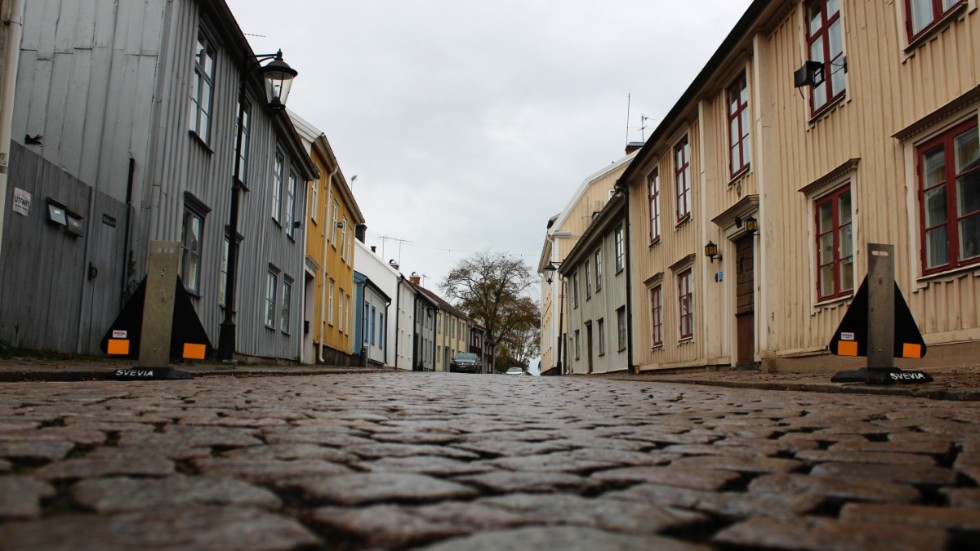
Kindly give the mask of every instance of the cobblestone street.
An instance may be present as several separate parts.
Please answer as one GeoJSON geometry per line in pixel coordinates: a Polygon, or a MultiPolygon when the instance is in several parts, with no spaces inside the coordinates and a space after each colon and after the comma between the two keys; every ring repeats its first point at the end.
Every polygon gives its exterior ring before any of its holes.
{"type": "Polygon", "coordinates": [[[689,549],[884,549],[891,550],[977,549],[980,528],[980,403],[902,397],[722,388],[632,380],[389,373],[247,378],[216,376],[166,382],[0,383],[0,550],[235,549],[428,549],[437,550],[546,549],[576,550],[689,549]]]}

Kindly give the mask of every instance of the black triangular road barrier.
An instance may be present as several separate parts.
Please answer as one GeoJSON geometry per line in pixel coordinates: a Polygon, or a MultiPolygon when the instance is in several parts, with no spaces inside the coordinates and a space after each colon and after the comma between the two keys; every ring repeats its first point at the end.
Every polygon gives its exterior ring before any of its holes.
{"type": "MultiPolygon", "coordinates": [[[[170,360],[180,360],[185,358],[202,359],[213,356],[214,351],[186,290],[178,276],[176,283],[170,350],[170,360]]],[[[118,357],[138,359],[139,354],[146,283],[145,277],[101,341],[101,349],[107,354],[118,357]]],[[[163,374],[161,368],[152,368],[163,374]]],[[[139,368],[145,371],[151,368],[139,368]]]]}
{"type": "MultiPolygon", "coordinates": [[[[829,349],[833,354],[841,356],[867,356],[868,338],[868,281],[866,277],[860,286],[829,344],[829,349]]],[[[894,358],[922,358],[926,353],[926,345],[908,306],[895,282],[894,299],[894,358]]]]}

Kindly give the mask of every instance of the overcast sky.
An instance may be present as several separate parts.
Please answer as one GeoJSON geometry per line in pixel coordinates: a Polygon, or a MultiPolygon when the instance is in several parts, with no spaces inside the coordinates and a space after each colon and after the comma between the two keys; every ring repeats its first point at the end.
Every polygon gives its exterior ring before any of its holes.
{"type": "Polygon", "coordinates": [[[368,225],[367,241],[388,259],[400,260],[403,274],[423,273],[425,286],[435,289],[453,267],[476,251],[503,251],[522,259],[536,272],[548,219],[562,210],[585,178],[623,157],[626,141],[642,141],[671,108],[746,9],[750,0],[405,0],[226,0],[257,54],[283,50],[285,60],[298,71],[287,106],[326,134],[347,178],[358,175],[352,190],[368,225]],[[641,114],[653,118],[642,132],[641,114]],[[381,236],[407,240],[382,242],[381,236]]]}

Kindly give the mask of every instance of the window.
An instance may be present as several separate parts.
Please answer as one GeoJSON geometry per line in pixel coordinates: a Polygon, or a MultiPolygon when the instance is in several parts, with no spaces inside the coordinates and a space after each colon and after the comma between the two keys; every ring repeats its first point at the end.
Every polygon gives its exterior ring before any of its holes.
{"type": "Polygon", "coordinates": [[[236,120],[237,134],[240,140],[238,155],[238,181],[244,184],[247,180],[248,157],[250,138],[250,114],[251,104],[247,101],[239,104],[236,113],[240,116],[240,120],[236,120]]]}
{"type": "Polygon", "coordinates": [[[661,212],[660,205],[660,197],[659,174],[657,169],[650,176],[648,182],[648,193],[650,217],[650,228],[649,235],[651,244],[658,241],[660,237],[660,216],[661,212]]]}
{"type": "Polygon", "coordinates": [[[348,225],[346,216],[344,216],[342,223],[343,229],[342,227],[341,250],[341,259],[346,261],[347,257],[348,239],[348,230],[347,232],[348,225]]]}
{"type": "Polygon", "coordinates": [[[957,7],[966,3],[966,0],[905,0],[906,6],[906,21],[908,36],[911,41],[933,27],[957,7]]]}
{"type": "Polygon", "coordinates": [[[182,249],[181,264],[181,279],[186,290],[194,294],[200,294],[203,216],[189,209],[184,211],[181,245],[182,249]]]}
{"type": "Polygon", "coordinates": [[[625,267],[625,257],[624,228],[620,226],[616,228],[614,240],[615,240],[616,268],[616,272],[619,273],[623,271],[625,267]]]}
{"type": "Polygon", "coordinates": [[[335,283],[332,277],[329,281],[329,290],[328,294],[329,298],[327,316],[327,321],[330,326],[334,325],[335,297],[334,298],[335,290],[335,283]]]}
{"type": "MultiPolygon", "coordinates": [[[[370,313],[370,305],[366,302],[364,302],[363,307],[362,317],[362,321],[363,327],[367,327],[369,317],[370,313]]],[[[367,331],[365,330],[362,335],[362,343],[367,342],[368,340],[367,331]]]]}
{"type": "Polygon", "coordinates": [[[209,143],[210,122],[212,107],[212,93],[214,86],[215,58],[215,49],[211,42],[205,35],[203,31],[199,30],[195,56],[189,114],[189,122],[190,130],[196,134],[204,143],[209,143]]]}
{"type": "Polygon", "coordinates": [[[332,246],[336,249],[337,245],[338,227],[339,221],[339,202],[335,201],[333,205],[332,226],[332,235],[331,242],[332,246]]]}
{"type": "Polygon", "coordinates": [[[385,346],[385,337],[386,333],[385,322],[385,317],[384,313],[379,314],[378,329],[378,345],[382,350],[385,346]]]}
{"type": "Polygon", "coordinates": [[[617,330],[618,350],[621,351],[625,350],[627,346],[627,334],[626,319],[625,306],[616,309],[617,321],[617,330]]]}
{"type": "Polygon", "coordinates": [[[920,146],[917,151],[923,274],[929,274],[980,262],[980,143],[976,118],[971,120],[920,146]]]}
{"type": "Polygon", "coordinates": [[[730,144],[730,176],[735,177],[749,166],[750,160],[749,130],[750,126],[748,104],[747,79],[744,72],[727,91],[728,105],[728,120],[730,144]]]}
{"type": "Polygon", "coordinates": [[[845,79],[846,66],[843,51],[843,41],[842,22],[840,16],[840,0],[814,0],[807,5],[807,36],[809,48],[809,60],[820,62],[824,64],[819,76],[811,87],[811,112],[816,114],[829,104],[843,95],[846,86],[845,79]]]}
{"type": "Polygon", "coordinates": [[[605,355],[604,320],[605,319],[601,318],[597,320],[598,342],[598,355],[605,355]]]}
{"type": "Polygon", "coordinates": [[[370,311],[369,338],[369,344],[374,347],[376,340],[375,341],[376,330],[376,310],[375,306],[371,306],[370,311]]]}
{"type": "Polygon", "coordinates": [[[225,305],[225,298],[227,278],[228,271],[229,253],[230,242],[227,236],[223,239],[223,245],[221,263],[218,296],[219,303],[223,308],[225,305]]]}
{"type": "Polygon", "coordinates": [[[278,284],[278,273],[274,270],[270,268],[267,277],[267,290],[265,314],[265,326],[271,329],[275,329],[276,317],[276,296],[278,284]]]}
{"type": "Polygon", "coordinates": [[[295,216],[296,182],[297,178],[295,172],[290,170],[286,191],[286,210],[285,217],[286,233],[288,237],[293,237],[295,226],[295,216]]]}
{"type": "Polygon", "coordinates": [[[817,284],[818,300],[827,300],[850,295],[853,291],[853,241],[851,195],[849,186],[845,186],[815,201],[818,269],[817,284]]]}
{"type": "Polygon", "coordinates": [[[651,345],[655,348],[663,345],[663,302],[662,285],[657,285],[650,289],[651,319],[651,345]]]}
{"type": "Polygon", "coordinates": [[[579,301],[577,281],[577,274],[573,273],[571,280],[571,287],[572,287],[571,291],[573,303],[573,307],[576,308],[579,306],[579,301]]]}
{"type": "Polygon", "coordinates": [[[290,331],[290,319],[291,291],[292,283],[289,279],[284,277],[282,284],[282,298],[280,316],[280,327],[282,332],[288,334],[290,331]]]}
{"type": "Polygon", "coordinates": [[[319,181],[315,180],[312,183],[310,190],[310,203],[311,205],[309,217],[315,222],[317,221],[318,211],[319,181]]]}
{"type": "Polygon", "coordinates": [[[592,294],[592,278],[590,261],[586,259],[584,266],[584,275],[586,290],[586,296],[587,300],[591,298],[592,294]]]}
{"type": "Polygon", "coordinates": [[[576,360],[580,359],[580,331],[576,329],[574,335],[575,357],[576,360]]]}
{"type": "Polygon", "coordinates": [[[692,271],[689,269],[678,275],[678,294],[679,316],[679,331],[681,339],[688,339],[693,337],[693,301],[692,278],[692,271]]]}
{"type": "Polygon", "coordinates": [[[281,199],[282,193],[285,161],[283,153],[277,150],[275,158],[274,171],[272,187],[272,217],[274,221],[279,222],[281,213],[281,199]]]}
{"type": "Polygon", "coordinates": [[[595,272],[595,287],[597,292],[601,290],[602,286],[602,260],[601,249],[597,249],[594,254],[595,272]]]}
{"type": "Polygon", "coordinates": [[[690,147],[688,138],[686,137],[674,148],[675,166],[675,179],[677,204],[676,208],[677,224],[689,218],[691,210],[690,160],[690,147]]]}

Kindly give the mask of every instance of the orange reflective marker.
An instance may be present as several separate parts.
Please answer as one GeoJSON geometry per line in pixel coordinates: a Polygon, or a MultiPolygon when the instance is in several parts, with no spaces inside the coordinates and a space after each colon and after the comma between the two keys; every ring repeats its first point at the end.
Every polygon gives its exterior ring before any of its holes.
{"type": "Polygon", "coordinates": [[[120,355],[125,356],[129,354],[130,342],[128,339],[109,339],[107,343],[107,354],[112,355],[120,355]]]}
{"type": "Polygon", "coordinates": [[[902,358],[922,358],[922,346],[918,344],[907,343],[903,343],[903,351],[902,358]]]}
{"type": "Polygon", "coordinates": [[[185,359],[193,359],[202,360],[205,358],[206,350],[206,344],[200,344],[184,343],[182,357],[185,359]]]}
{"type": "Polygon", "coordinates": [[[837,344],[837,355],[842,356],[858,356],[858,343],[855,341],[839,341],[837,344]]]}

